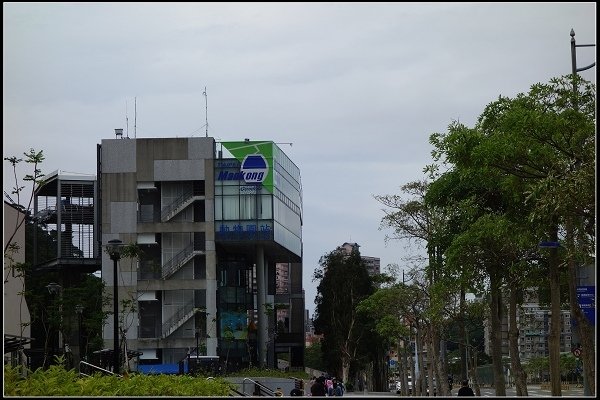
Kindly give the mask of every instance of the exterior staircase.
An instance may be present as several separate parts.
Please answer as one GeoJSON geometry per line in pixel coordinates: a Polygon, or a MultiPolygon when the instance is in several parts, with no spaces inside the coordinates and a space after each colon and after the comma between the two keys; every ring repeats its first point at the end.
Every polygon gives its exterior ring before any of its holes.
{"type": "Polygon", "coordinates": [[[204,199],[204,196],[194,195],[192,191],[187,191],[169,205],[162,209],[161,214],[161,221],[166,222],[168,221],[194,202],[195,201],[204,199]]]}
{"type": "Polygon", "coordinates": [[[162,274],[161,278],[164,280],[172,275],[180,269],[196,255],[203,254],[205,252],[198,250],[194,250],[194,244],[192,243],[185,248],[162,266],[162,274]]]}
{"type": "Polygon", "coordinates": [[[180,327],[194,315],[194,309],[195,311],[193,300],[187,303],[172,316],[169,320],[165,321],[162,325],[162,339],[166,338],[170,335],[180,327]]]}

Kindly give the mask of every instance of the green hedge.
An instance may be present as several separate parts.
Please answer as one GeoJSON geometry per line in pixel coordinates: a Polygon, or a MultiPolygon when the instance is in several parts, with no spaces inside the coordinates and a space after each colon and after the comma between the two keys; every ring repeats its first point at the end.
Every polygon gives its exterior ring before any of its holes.
{"type": "Polygon", "coordinates": [[[228,396],[231,384],[223,379],[219,378],[209,380],[204,377],[197,377],[186,375],[155,375],[133,374],[123,377],[95,375],[91,377],[80,377],[76,370],[66,370],[61,366],[52,366],[46,370],[39,369],[29,374],[25,379],[21,378],[19,368],[5,365],[4,372],[4,396],[11,396],[151,396],[228,396]]]}

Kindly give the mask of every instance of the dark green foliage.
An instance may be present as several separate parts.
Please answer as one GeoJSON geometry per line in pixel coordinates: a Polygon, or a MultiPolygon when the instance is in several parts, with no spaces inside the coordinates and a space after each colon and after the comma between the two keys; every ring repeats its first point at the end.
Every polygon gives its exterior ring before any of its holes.
{"type": "Polygon", "coordinates": [[[306,367],[315,369],[323,372],[327,368],[323,360],[321,345],[320,343],[315,343],[305,349],[304,356],[304,364],[306,367]]]}
{"type": "Polygon", "coordinates": [[[195,377],[187,375],[154,375],[134,374],[124,377],[95,375],[91,377],[81,377],[74,369],[66,370],[60,365],[54,365],[46,370],[39,369],[30,374],[26,379],[21,379],[18,369],[5,365],[4,376],[4,396],[80,396],[124,396],[128,397],[147,396],[203,396],[207,397],[228,396],[232,384],[222,379],[207,379],[203,377],[195,377]]]}
{"type": "Polygon", "coordinates": [[[356,307],[359,302],[371,294],[374,290],[372,282],[358,250],[354,249],[349,256],[342,251],[335,250],[323,256],[320,261],[321,268],[315,271],[314,280],[318,280],[314,325],[316,334],[323,334],[322,349],[323,361],[327,369],[338,376],[342,376],[344,362],[351,363],[356,359],[358,350],[368,334],[358,323],[356,313],[356,307]]]}

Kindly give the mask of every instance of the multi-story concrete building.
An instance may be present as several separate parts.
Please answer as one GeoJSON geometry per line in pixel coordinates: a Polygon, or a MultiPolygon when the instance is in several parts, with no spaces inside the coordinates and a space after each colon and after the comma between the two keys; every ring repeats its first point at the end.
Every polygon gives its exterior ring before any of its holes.
{"type": "MultiPolygon", "coordinates": [[[[380,273],[380,258],[361,255],[361,258],[367,268],[369,275],[373,276],[380,273]]],[[[353,249],[357,249],[361,246],[356,243],[350,243],[346,242],[337,248],[340,250],[349,255],[353,249]]]]}
{"type": "Polygon", "coordinates": [[[26,302],[20,300],[25,288],[25,280],[24,271],[16,266],[25,262],[25,225],[24,221],[25,217],[23,210],[5,201],[3,210],[4,222],[4,248],[10,243],[14,244],[5,254],[3,265],[3,322],[4,344],[4,363],[15,365],[24,360],[24,349],[29,349],[31,340],[30,335],[30,313],[26,302]]]}
{"type": "MultiPolygon", "coordinates": [[[[552,314],[548,308],[541,307],[534,292],[530,291],[517,313],[517,322],[519,330],[519,356],[522,361],[537,357],[545,357],[549,355],[549,348],[548,339],[552,314]]],[[[567,352],[571,351],[572,337],[570,311],[566,310],[561,310],[560,321],[561,326],[560,347],[560,352],[567,352]]],[[[503,356],[509,356],[509,344],[508,340],[509,324],[507,312],[502,313],[501,325],[502,343],[502,352],[503,356]]],[[[490,324],[488,319],[484,326],[485,350],[486,354],[491,355],[491,343],[490,324]]]]}
{"type": "MultiPolygon", "coordinates": [[[[550,326],[552,319],[552,314],[550,310],[541,306],[533,292],[529,292],[525,302],[521,306],[517,316],[517,322],[519,326],[519,353],[521,360],[526,360],[539,357],[545,357],[549,355],[549,348],[548,337],[550,333],[550,326]]],[[[561,332],[560,337],[560,352],[570,352],[572,343],[571,315],[569,310],[561,310],[560,319],[561,332]]]]}
{"type": "MultiPolygon", "coordinates": [[[[101,208],[100,216],[102,245],[116,238],[126,244],[135,244],[142,252],[139,259],[120,259],[117,284],[119,299],[128,299],[134,306],[121,316],[128,347],[141,352],[138,371],[170,372],[190,355],[220,356],[230,369],[255,364],[275,366],[278,353],[288,353],[291,367],[302,367],[304,344],[304,295],[302,289],[302,197],[300,171],[275,143],[250,141],[216,143],[213,138],[106,139],[98,147],[98,174],[101,208]],[[223,158],[224,152],[229,152],[231,157],[223,158]]],[[[107,254],[102,254],[102,275],[110,294],[113,290],[113,263],[107,254]]],[[[109,320],[104,332],[105,343],[113,347],[113,323],[109,320]]]]}

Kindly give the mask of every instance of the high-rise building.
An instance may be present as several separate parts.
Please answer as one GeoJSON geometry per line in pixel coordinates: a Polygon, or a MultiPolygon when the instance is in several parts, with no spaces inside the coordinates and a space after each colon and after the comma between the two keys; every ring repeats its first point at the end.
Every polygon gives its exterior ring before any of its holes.
{"type": "MultiPolygon", "coordinates": [[[[376,275],[380,273],[380,258],[376,257],[365,256],[361,254],[361,258],[364,263],[370,276],[376,275]]],[[[350,243],[346,242],[339,246],[337,250],[343,251],[344,253],[349,255],[354,249],[359,250],[360,245],[356,243],[350,243]]]]}
{"type": "MultiPolygon", "coordinates": [[[[136,258],[120,258],[118,273],[118,296],[133,305],[119,316],[128,348],[141,352],[137,369],[143,372],[172,372],[192,356],[219,356],[229,370],[252,365],[275,367],[278,353],[286,353],[292,367],[302,367],[304,347],[304,295],[302,288],[302,193],[299,169],[273,141],[215,142],[214,138],[187,138],[105,139],[98,146],[98,176],[100,199],[101,242],[103,246],[113,239],[121,240],[125,245],[135,244],[142,254],[136,258]]],[[[102,254],[102,276],[110,294],[113,290],[113,262],[106,253],[102,254]]],[[[104,330],[105,343],[112,347],[113,323],[110,318],[104,330]]]]}

